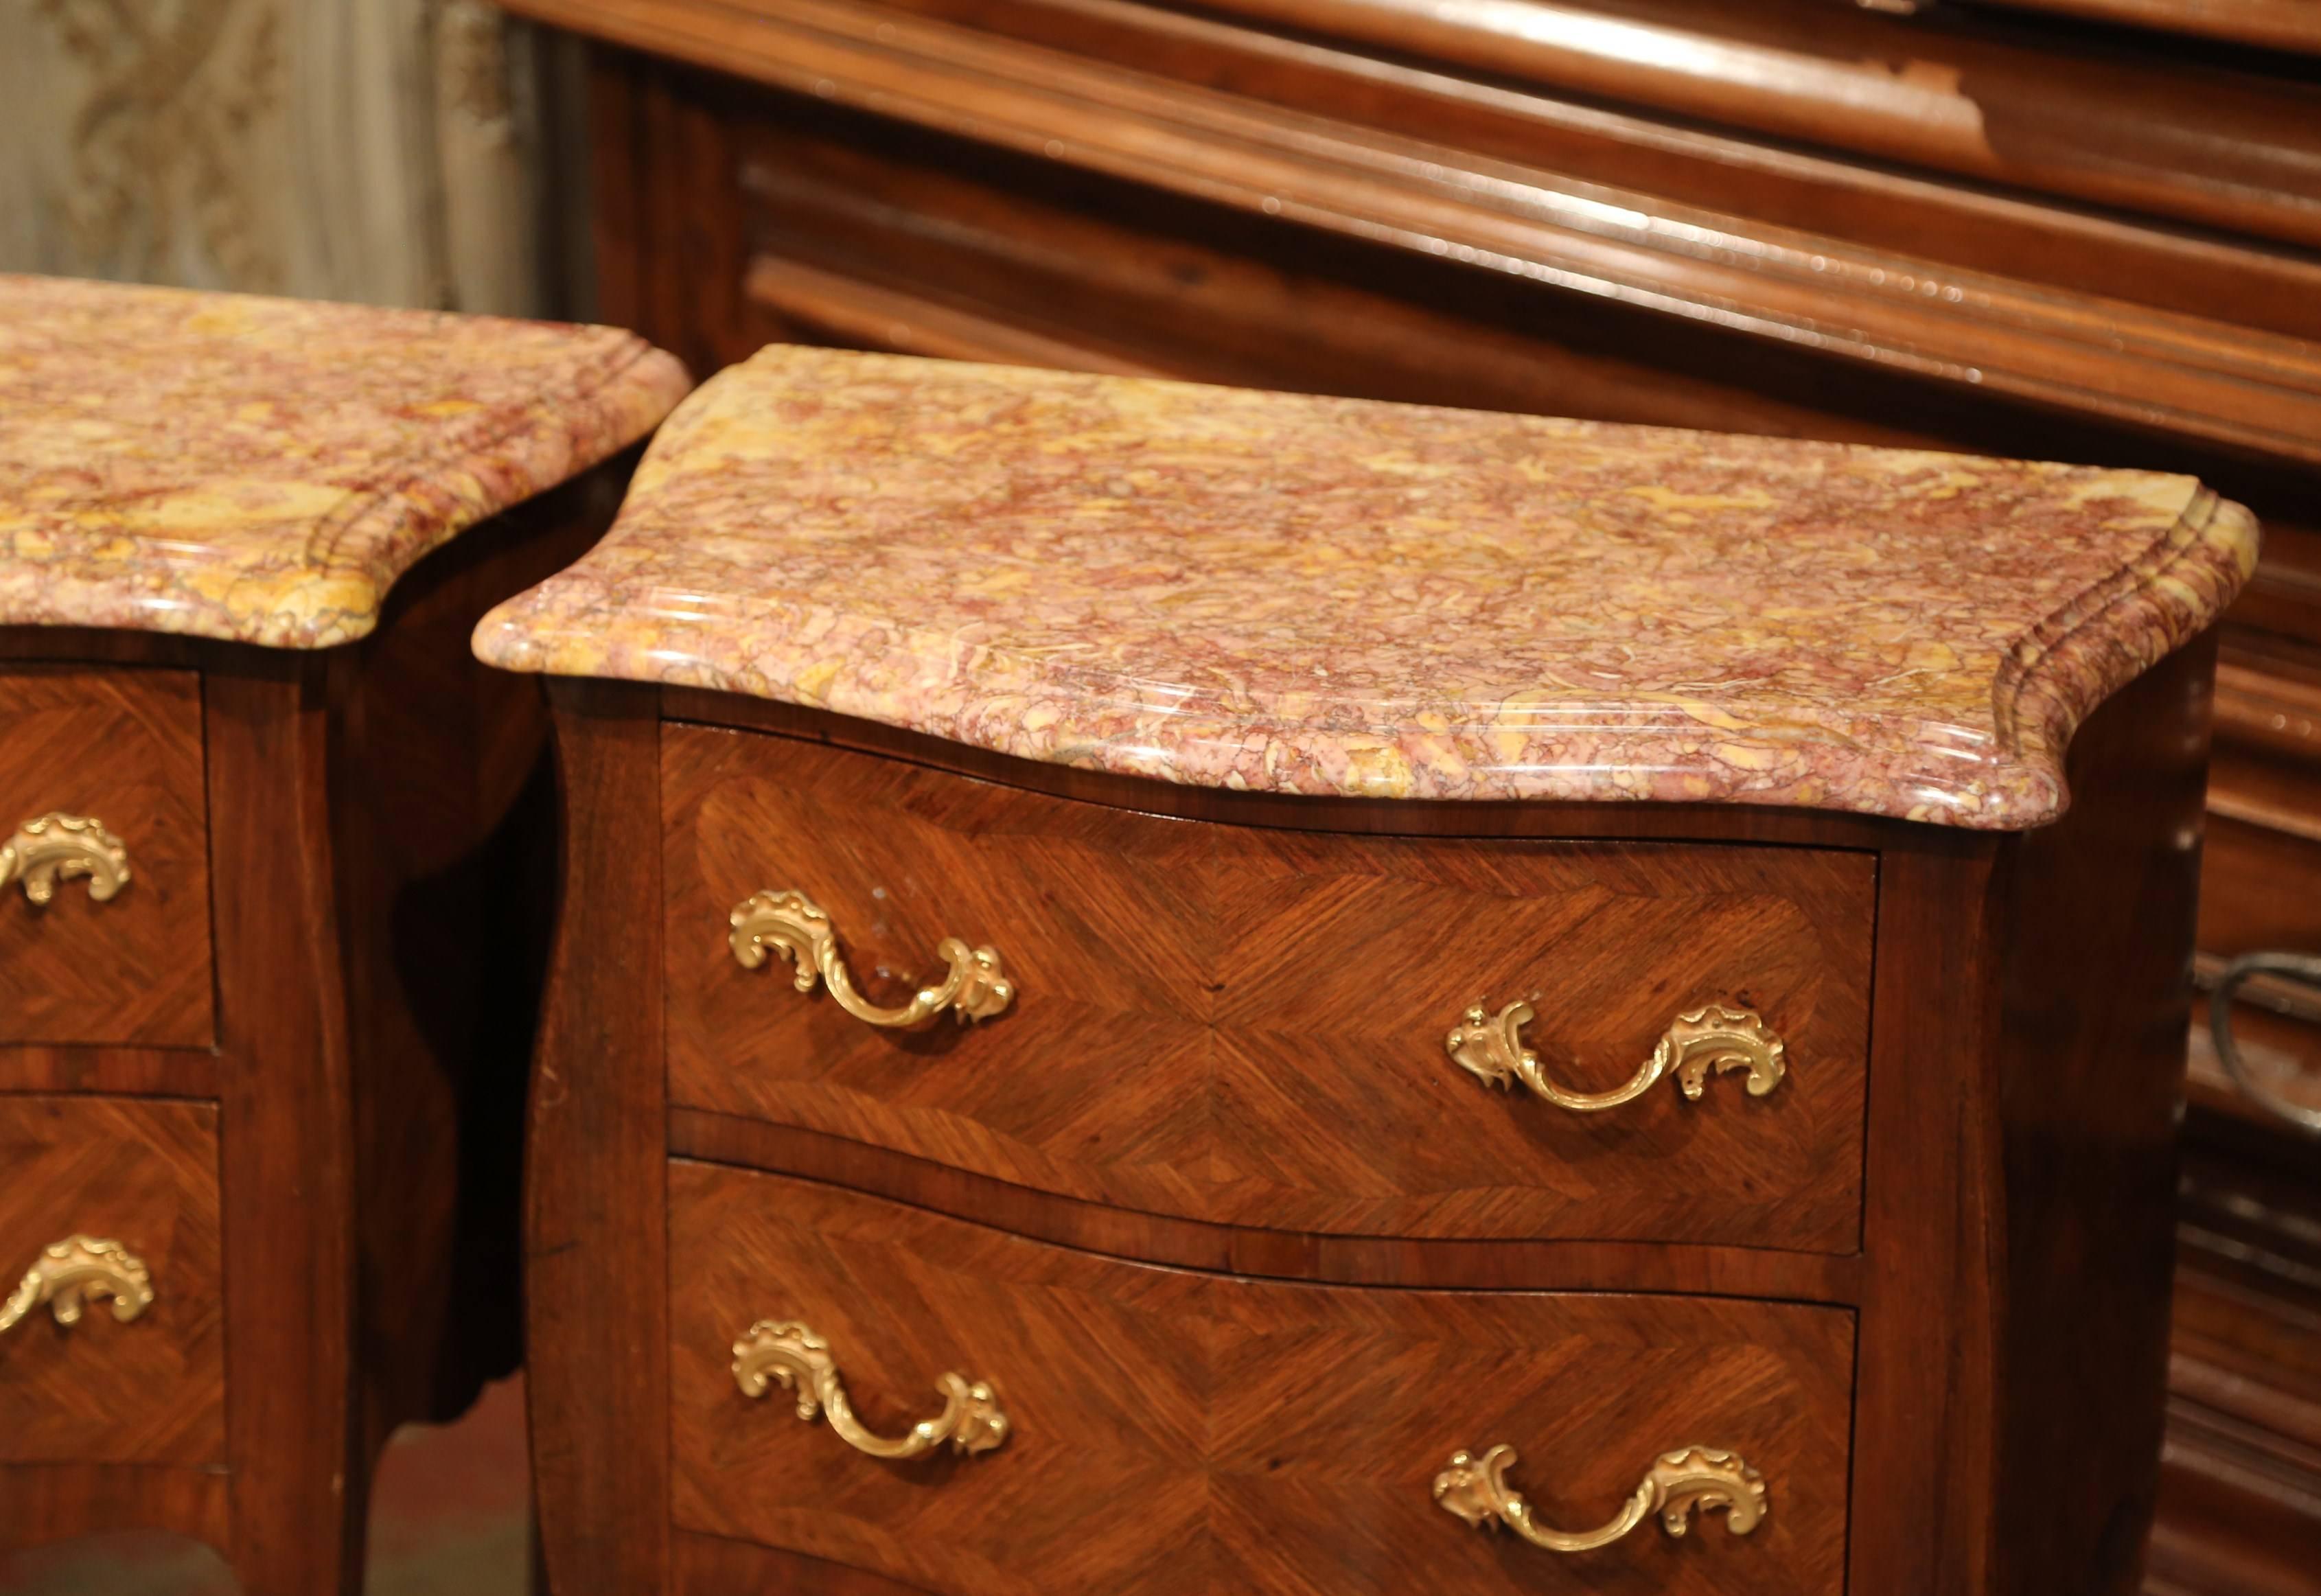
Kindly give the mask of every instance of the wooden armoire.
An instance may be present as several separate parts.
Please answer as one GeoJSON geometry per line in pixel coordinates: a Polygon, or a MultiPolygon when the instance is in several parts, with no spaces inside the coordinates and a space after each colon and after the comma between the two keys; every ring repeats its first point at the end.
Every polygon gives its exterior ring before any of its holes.
{"type": "MultiPolygon", "coordinates": [[[[2191,471],[2263,518],[2264,560],[2223,634],[2200,931],[2202,980],[2253,950],[2321,951],[2321,0],[2033,0],[1975,5],[1886,0],[513,0],[517,12],[591,41],[574,138],[586,145],[596,314],[638,329],[705,374],[777,340],[1551,414],[2191,471]]],[[[2147,1588],[2171,1596],[2290,1596],[2321,1590],[2321,1144],[2233,1085],[2198,1020],[2189,1039],[2170,1442],[2147,1588]]],[[[2244,1070],[2275,1098],[2321,1106],[2321,1004],[2296,985],[2259,980],[2233,1006],[2244,1070]]]]}

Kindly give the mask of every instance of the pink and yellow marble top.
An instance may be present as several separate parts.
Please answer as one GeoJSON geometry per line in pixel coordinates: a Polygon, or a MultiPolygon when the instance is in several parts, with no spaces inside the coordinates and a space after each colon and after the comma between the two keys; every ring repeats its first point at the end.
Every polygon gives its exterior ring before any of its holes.
{"type": "Polygon", "coordinates": [[[711,379],[661,430],[612,534],[577,565],[487,616],[476,635],[480,657],[508,669],[699,686],[818,707],[1015,755],[1224,789],[1426,799],[1718,800],[1848,809],[1985,828],[2028,827],[2061,812],[2067,738],[2099,700],[2212,622],[2253,567],[2254,520],[2186,477],[1435,409],[777,347],[711,379]]]}
{"type": "Polygon", "coordinates": [[[331,647],[369,633],[389,587],[423,555],[468,526],[573,476],[651,431],[688,388],[676,360],[620,330],[0,275],[0,624],[77,625],[186,634],[289,648],[331,647]]]}

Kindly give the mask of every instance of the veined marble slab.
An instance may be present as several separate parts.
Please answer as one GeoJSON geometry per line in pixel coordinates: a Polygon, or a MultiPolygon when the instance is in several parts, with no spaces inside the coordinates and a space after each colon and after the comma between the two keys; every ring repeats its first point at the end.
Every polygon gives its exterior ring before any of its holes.
{"type": "Polygon", "coordinates": [[[707,382],[662,428],[612,533],[581,562],[487,616],[476,634],[482,659],[514,670],[698,686],[825,708],[1009,754],[1224,789],[1399,798],[1723,801],[1845,809],[1989,829],[2034,826],[2062,812],[2067,740],[2101,699],[2213,622],[2254,567],[2254,518],[2183,476],[1567,421],[774,346],[707,382]]]}
{"type": "Polygon", "coordinates": [[[676,359],[619,330],[29,277],[0,276],[0,624],[71,625],[183,634],[301,650],[343,644],[371,631],[387,589],[418,560],[463,529],[577,474],[647,433],[688,388],[676,359]]]}

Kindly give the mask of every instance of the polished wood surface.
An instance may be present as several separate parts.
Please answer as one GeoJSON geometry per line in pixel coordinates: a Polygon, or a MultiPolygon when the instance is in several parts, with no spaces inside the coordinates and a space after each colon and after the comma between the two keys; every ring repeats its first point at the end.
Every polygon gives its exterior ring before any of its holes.
{"type": "Polygon", "coordinates": [[[1857,1245],[1874,862],[1869,853],[1338,839],[1178,823],[974,784],[885,760],[702,728],[671,728],[663,743],[671,1103],[772,1119],[1059,1194],[1231,1225],[1354,1235],[1661,1239],[1845,1252],[1857,1245]],[[1671,1080],[1616,1110],[1577,1115],[1516,1090],[1495,1094],[1448,1059],[1443,1039],[1470,1005],[1536,995],[1525,1041],[1573,1090],[1606,1090],[1628,1080],[1679,1013],[1714,1002],[1748,1004],[1786,1041],[1789,1073],[1770,1097],[1749,1099],[1734,1076],[1686,1102],[1671,1080]],[[829,913],[869,999],[897,1003],[942,972],[933,951],[945,935],[997,946],[1018,993],[1008,1013],[979,1026],[897,1035],[793,990],[787,965],[744,971],[726,948],[727,912],[760,888],[800,889],[829,913]]]}
{"type": "Polygon", "coordinates": [[[360,1564],[360,1532],[348,1508],[350,1478],[363,1478],[355,1427],[354,1182],[347,1037],[332,901],[322,670],[308,658],[248,653],[205,677],[214,812],[223,1040],[239,1065],[223,1085],[221,1163],[231,1265],[227,1287],[230,1454],[245,1470],[231,1496],[230,1557],[245,1583],[259,1591],[344,1589],[360,1564]]]}
{"type": "Polygon", "coordinates": [[[2162,1456],[2163,1498],[2171,1508],[2155,1529],[2150,1558],[2155,1590],[2204,1591],[2225,1587],[2243,1596],[2305,1596],[2321,1554],[2321,1500],[2313,1485],[2321,1455],[2321,1203],[2316,1202],[2308,1158],[2251,1120],[2217,1120],[2190,1144],[2183,1172],[2166,1448],[2162,1456]]]}
{"type": "Polygon", "coordinates": [[[728,1596],[734,1591],[780,1591],[802,1596],[923,1596],[922,1589],[838,1563],[716,1537],[683,1533],[673,1536],[672,1596],[728,1596]]]}
{"type": "Polygon", "coordinates": [[[546,706],[534,683],[478,666],[468,641],[485,609],[569,563],[609,524],[636,455],[634,451],[469,531],[405,577],[389,596],[380,627],[331,682],[330,807],[337,913],[344,942],[358,1205],[397,1222],[368,1227],[358,1281],[369,1357],[363,1428],[372,1449],[401,1421],[447,1422],[521,1361],[519,1211],[524,1082],[535,1030],[556,887],[557,840],[546,706]]]}
{"type": "MultiPolygon", "coordinates": [[[[2187,1003],[2196,827],[2212,645],[2185,649],[2091,719],[2074,752],[2072,815],[2049,831],[2013,840],[1842,816],[1675,807],[1361,805],[1171,788],[982,755],[819,715],[684,690],[555,684],[571,854],[533,1116],[531,1327],[544,1546],[557,1591],[587,1596],[667,1578],[796,1577],[805,1589],[1134,1588],[1145,1553],[1133,1524],[1088,1537],[1138,1492],[1097,1462],[1044,1471],[1035,1497],[980,1484],[1009,1454],[897,1472],[732,1387],[731,1342],[756,1317],[796,1317],[866,1355],[850,1388],[871,1425],[899,1427],[947,1366],[1015,1384],[960,1337],[985,1322],[1031,1346],[1031,1366],[1085,1394],[1106,1348],[1152,1348],[1142,1303],[1161,1301],[1166,1326],[1262,1323],[1271,1302],[1343,1304],[1373,1334],[1421,1336],[1485,1301],[1519,1323],[1525,1301],[1631,1308],[1684,1343],[1687,1314],[1750,1317],[1775,1300],[1845,1329],[1857,1352],[1836,1400],[1852,1441],[1840,1513],[1847,1587],[1969,1593],[2134,1591],[2158,1469],[2176,1053],[2187,1003]],[[1690,855],[1731,872],[1753,857],[1740,838],[1781,835],[1784,881],[1872,848],[1878,871],[1861,1237],[1858,1257],[1656,1240],[1461,1240],[1396,1233],[1344,1235],[1169,1215],[977,1171],[964,1135],[912,1152],[879,1145],[876,1108],[969,1053],[947,1036],[878,1079],[851,1123],[801,1126],[787,1111],[717,1112],[664,1092],[858,1049],[858,1030],[800,1028],[785,1052],[745,1053],[763,1005],[698,1038],[701,1055],[679,1070],[681,983],[731,961],[717,906],[761,884],[743,874],[673,920],[689,871],[752,870],[800,799],[759,796],[719,814],[703,769],[780,771],[804,792],[845,791],[847,850],[883,862],[855,964],[900,978],[934,935],[999,935],[951,921],[984,889],[962,817],[997,815],[1077,866],[1020,893],[1051,916],[1115,902],[1115,877],[1056,839],[1138,833],[1137,796],[1252,857],[1361,880],[1422,839],[1506,830],[1627,839],[1625,846],[1463,843],[1524,861],[1690,855]],[[832,1500],[802,1502],[782,1482],[840,1481],[832,1500]],[[1370,834],[1400,809],[1403,837],[1370,834]]],[[[1375,1471],[1302,1493],[1261,1482],[1267,1536],[1202,1541],[1200,1578],[1406,1584],[1432,1503],[1387,1492],[1375,1471]],[[1349,1528],[1341,1485],[1366,1504],[1349,1528]]],[[[1359,1355],[1336,1338],[1313,1371],[1215,1375],[1205,1399],[1237,1413],[1243,1385],[1315,1401],[1359,1355]]],[[[1474,1589],[1541,1577],[1521,1546],[1454,1537],[1438,1562],[1474,1589]]],[[[1171,1456],[1137,1415],[1106,1407],[1087,1432],[1147,1463],[1171,1456]]],[[[1672,1577],[1749,1584],[1709,1529],[1683,1546],[1672,1577]]],[[[1099,914],[1073,938],[1094,969],[1140,944],[1099,914]]],[[[1607,1474],[1539,1491],[1569,1521],[1615,1488],[1607,1474]]],[[[1142,1062],[1159,1085],[1185,1081],[1197,1052],[1147,1047],[1142,1062]]],[[[1833,1588],[1817,1552],[1779,1571],[1789,1589],[1833,1588]]],[[[777,970],[764,999],[809,1016],[833,1006],[790,991],[777,970]]],[[[1610,1589],[1646,1588],[1625,1564],[1588,1564],[1610,1589]]],[[[1475,1402],[1477,1380],[1453,1379],[1436,1407],[1475,1402]]],[[[1005,1076],[997,1050],[955,1086],[1005,1076]]],[[[1297,1403],[1279,1393],[1252,1411],[1277,1422],[1297,1403]]],[[[1193,981],[1176,1006],[1214,1004],[1193,981]]]]}
{"type": "Polygon", "coordinates": [[[2183,32],[2321,54],[2321,13],[2307,0],[2002,0],[2003,4],[2062,13],[2163,31],[2183,32]]]}
{"type": "Polygon", "coordinates": [[[47,1309],[38,1309],[0,1339],[0,1464],[215,1464],[225,1457],[225,1373],[222,1309],[217,1113],[209,1104],[88,1097],[0,1095],[0,1267],[11,1290],[48,1245],[82,1235],[119,1242],[147,1266],[155,1293],[150,1307],[130,1323],[116,1322],[110,1300],[91,1302],[78,1325],[60,1327],[47,1309]]]}
{"type": "Polygon", "coordinates": [[[2004,1379],[2040,1391],[2040,1402],[2000,1405],[1998,1589],[2133,1589],[2158,1485],[2179,1118],[2199,871],[2199,844],[2214,641],[2211,634],[2129,685],[2075,739],[2069,777],[2080,800],[2058,825],[2026,834],[2000,863],[1994,911],[2014,928],[2014,953],[1998,972],[1995,1045],[2006,1254],[1997,1344],[2004,1379]]]}
{"type": "Polygon", "coordinates": [[[197,1538],[214,1546],[228,1544],[230,1537],[229,1478],[214,1465],[47,1464],[0,1466],[0,1536],[12,1546],[30,1546],[81,1534],[96,1524],[117,1529],[150,1529],[197,1538]]]}
{"type": "Polygon", "coordinates": [[[1767,1475],[1773,1509],[1747,1540],[1730,1539],[1712,1516],[1682,1542],[1649,1525],[1580,1564],[1597,1590],[1807,1593],[1841,1591],[1852,1322],[1841,1309],[1595,1294],[1374,1292],[1229,1280],[1113,1262],[802,1181],[681,1163],[669,1172],[673,1513],[680,1526],[821,1555],[926,1588],[978,1593],[1043,1591],[1319,1592],[1537,1590],[1562,1573],[1553,1555],[1474,1531],[1431,1501],[1427,1484],[1453,1452],[1512,1440],[1522,1455],[1515,1476],[1544,1523],[1589,1528],[1613,1517],[1654,1455],[1696,1443],[1736,1449],[1767,1475]],[[855,1454],[822,1426],[801,1424],[780,1394],[752,1403],[734,1388],[730,1343],[756,1318],[801,1320],[828,1341],[863,1422],[890,1434],[926,1413],[935,1374],[955,1368],[995,1382],[1013,1427],[1005,1446],[986,1456],[889,1464],[855,1454]]]}
{"type": "Polygon", "coordinates": [[[2052,193],[2313,243],[2321,238],[2321,194],[2313,178],[2316,103],[2291,83],[2125,51],[2086,50],[2062,74],[2041,37],[1991,16],[1934,8],[1914,20],[1813,0],[1761,0],[1743,7],[1707,0],[1537,0],[1516,8],[1478,2],[1429,6],[1401,0],[1231,0],[1224,9],[1266,21],[1784,137],[2052,193]]]}
{"type": "Polygon", "coordinates": [[[127,848],[132,880],[106,903],[90,900],[85,881],[63,883],[48,906],[32,906],[13,883],[0,907],[0,1042],[205,1048],[213,1037],[208,840],[204,804],[202,709],[198,679],[178,670],[45,668],[28,664],[0,668],[0,826],[6,832],[50,811],[98,818],[127,848]]]}
{"type": "Polygon", "coordinates": [[[669,1572],[665,1081],[663,1063],[659,725],[653,690],[631,685],[551,681],[565,856],[554,951],[531,1084],[524,1184],[524,1307],[533,1489],[541,1522],[541,1556],[553,1596],[626,1596],[665,1588],[669,1572]]]}
{"type": "Polygon", "coordinates": [[[1473,1241],[1325,1235],[1183,1220],[1057,1196],[824,1134],[695,1109],[673,1108],[669,1114],[669,1148],[694,1158],[781,1171],[876,1190],[936,1211],[975,1217],[1014,1233],[1065,1245],[1195,1269],[1347,1284],[1489,1290],[1551,1281],[1571,1290],[1623,1290],[1841,1302],[1859,1300],[1864,1272],[1861,1256],[1695,1245],[1567,1240],[1473,1241]]]}

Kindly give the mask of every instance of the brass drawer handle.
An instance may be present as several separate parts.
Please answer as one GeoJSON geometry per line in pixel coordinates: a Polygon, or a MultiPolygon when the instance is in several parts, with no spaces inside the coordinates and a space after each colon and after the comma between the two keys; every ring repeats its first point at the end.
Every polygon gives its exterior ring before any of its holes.
{"type": "Polygon", "coordinates": [[[959,937],[945,937],[936,950],[949,966],[949,974],[941,984],[922,990],[900,1008],[881,1008],[869,1003],[857,992],[845,965],[828,914],[798,890],[760,890],[733,907],[728,944],[735,959],[747,970],[763,965],[769,946],[796,965],[795,987],[801,992],[812,992],[818,976],[844,1010],[870,1026],[916,1029],[949,1008],[962,1024],[999,1015],[1011,1005],[1014,989],[995,948],[971,948],[959,937]]]}
{"type": "Polygon", "coordinates": [[[771,1381],[796,1393],[796,1416],[808,1422],[823,1412],[838,1436],[860,1451],[881,1458],[900,1459],[918,1456],[948,1442],[958,1452],[971,1455],[994,1450],[1006,1439],[1010,1422],[998,1407],[994,1388],[951,1371],[941,1376],[945,1408],[937,1418],[919,1422],[902,1439],[887,1440],[864,1428],[852,1411],[825,1341],[802,1323],[760,1320],[734,1343],[733,1373],[745,1397],[763,1398],[771,1381]]]}
{"type": "Polygon", "coordinates": [[[1693,1509],[1726,1509],[1729,1532],[1744,1536],[1754,1529],[1768,1510],[1767,1489],[1761,1475],[1732,1452],[1698,1446],[1661,1455],[1617,1517],[1598,1529],[1573,1534],[1539,1526],[1525,1499],[1506,1484],[1505,1472],[1518,1459],[1512,1446],[1491,1446],[1479,1460],[1461,1450],[1433,1482],[1433,1495],[1440,1506],[1472,1525],[1492,1530],[1504,1523],[1531,1544],[1559,1553],[1584,1552],[1604,1546],[1626,1536],[1652,1514],[1658,1511],[1670,1536],[1686,1536],[1693,1509]]]}
{"type": "Polygon", "coordinates": [[[111,1298],[114,1319],[125,1323],[139,1318],[152,1302],[155,1295],[147,1265],[118,1241],[77,1235],[47,1246],[0,1310],[0,1334],[12,1329],[46,1304],[59,1326],[77,1324],[90,1299],[111,1298]]]}
{"type": "Polygon", "coordinates": [[[132,878],[125,846],[94,816],[78,816],[53,812],[24,822],[0,849],[0,886],[20,880],[26,898],[36,906],[50,903],[61,879],[90,878],[89,897],[98,903],[112,898],[132,878]]]}
{"type": "Polygon", "coordinates": [[[1713,1004],[1679,1015],[1661,1037],[1650,1058],[1626,1083],[1608,1092],[1590,1093],[1570,1090],[1550,1079],[1533,1053],[1522,1045],[1519,1029],[1535,1017],[1531,1001],[1506,1004],[1494,1017],[1481,1003],[1466,1010],[1462,1023],[1449,1033],[1445,1047],[1455,1062],[1488,1086],[1502,1087],[1518,1079],[1536,1094],[1563,1108],[1584,1113],[1602,1111],[1635,1099],[1672,1072],[1686,1099],[1699,1099],[1710,1071],[1748,1070],[1747,1095],[1761,1098],[1775,1090],[1786,1073],[1785,1044],[1754,1011],[1713,1004]]]}

